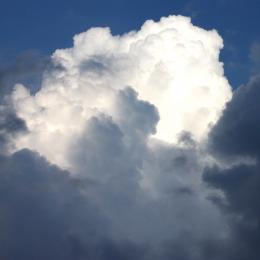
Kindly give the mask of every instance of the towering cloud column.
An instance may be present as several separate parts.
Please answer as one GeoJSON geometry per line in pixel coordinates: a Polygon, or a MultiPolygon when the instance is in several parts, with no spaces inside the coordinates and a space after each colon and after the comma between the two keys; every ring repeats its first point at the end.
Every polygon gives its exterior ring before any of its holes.
{"type": "Polygon", "coordinates": [[[41,88],[35,95],[31,95],[29,91],[25,86],[17,85],[12,95],[12,101],[16,109],[17,114],[26,122],[29,132],[16,142],[17,148],[29,148],[37,151],[50,161],[64,167],[69,167],[66,157],[71,141],[82,134],[90,118],[101,113],[111,116],[116,123],[129,114],[122,115],[118,100],[118,91],[127,87],[133,88],[138,95],[139,99],[146,101],[155,106],[158,111],[160,119],[157,125],[154,137],[169,143],[176,143],[178,135],[184,131],[190,132],[196,141],[200,141],[207,137],[210,127],[216,123],[226,103],[231,97],[231,89],[223,73],[223,65],[219,60],[219,52],[223,45],[222,39],[215,30],[207,31],[193,25],[189,18],[180,16],[170,16],[157,22],[147,20],[139,31],[133,31],[120,36],[113,36],[108,28],[93,28],[74,37],[74,44],[72,48],[56,50],[51,58],[56,68],[46,71],[41,88]]]}

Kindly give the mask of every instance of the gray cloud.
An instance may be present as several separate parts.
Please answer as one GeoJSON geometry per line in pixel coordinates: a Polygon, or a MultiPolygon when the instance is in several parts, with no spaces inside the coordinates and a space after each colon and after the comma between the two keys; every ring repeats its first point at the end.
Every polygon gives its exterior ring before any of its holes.
{"type": "Polygon", "coordinates": [[[7,152],[9,148],[8,146],[12,145],[12,139],[18,135],[19,134],[26,131],[27,129],[24,121],[18,117],[17,116],[12,110],[13,109],[3,106],[0,103],[0,154],[3,154],[7,152]]]}
{"type": "MultiPolygon", "coordinates": [[[[0,116],[0,143],[1,147],[0,164],[0,258],[10,260],[26,259],[131,260],[207,260],[254,260],[259,258],[259,204],[257,200],[260,188],[259,169],[260,142],[259,138],[260,78],[256,75],[248,84],[237,89],[219,121],[210,133],[206,144],[193,134],[200,128],[200,123],[212,123],[211,117],[204,121],[207,111],[204,106],[204,101],[215,118],[231,95],[229,86],[222,74],[222,65],[218,63],[218,52],[223,43],[215,32],[193,31],[213,39],[217,44],[210,47],[216,55],[212,70],[207,71],[211,63],[205,63],[201,74],[193,73],[193,69],[202,67],[189,66],[182,70],[186,76],[188,68],[196,78],[188,78],[187,86],[192,86],[198,77],[211,85],[207,88],[194,86],[189,99],[177,106],[167,95],[172,92],[165,92],[167,103],[172,111],[167,110],[161,95],[163,88],[172,82],[167,69],[170,64],[167,59],[164,65],[160,56],[152,58],[161,41],[155,37],[151,43],[146,38],[129,49],[129,53],[118,53],[120,38],[114,37],[105,29],[95,29],[75,37],[75,46],[71,49],[57,51],[54,55],[55,66],[48,59],[34,54],[26,54],[14,64],[0,70],[1,93],[7,93],[14,82],[19,81],[28,85],[32,95],[20,84],[12,94],[15,112],[9,104],[1,105],[0,116]],[[164,117],[167,139],[157,139],[154,135],[159,119],[159,107],[164,117]],[[177,138],[175,144],[161,140],[168,140],[175,125],[182,126],[182,119],[187,125],[177,138]],[[17,138],[18,147],[29,147],[33,150],[20,150],[9,154],[14,138],[26,130],[25,140],[17,138]],[[43,69],[46,73],[41,90],[37,92],[43,69]],[[192,100],[197,101],[190,108],[190,114],[185,110],[192,100]],[[156,103],[158,107],[139,98],[137,90],[141,97],[156,103]],[[215,77],[211,78],[212,71],[220,78],[215,82],[215,77]],[[135,89],[122,86],[136,84],[135,89]],[[45,155],[48,159],[40,156],[33,149],[45,155]],[[223,80],[215,92],[215,84],[223,80]],[[147,45],[147,55],[141,58],[147,45]],[[107,47],[111,48],[111,52],[105,53],[107,47]],[[59,163],[60,168],[49,161],[59,163]],[[105,37],[101,42],[100,35],[105,37]],[[180,122],[174,119],[179,116],[180,122]]],[[[162,26],[166,25],[165,21],[177,20],[193,30],[188,19],[179,17],[162,19],[162,26]]],[[[150,37],[150,28],[157,28],[156,23],[148,22],[142,30],[150,37]]],[[[204,50],[196,59],[196,65],[205,55],[204,50]]],[[[201,42],[190,41],[203,51],[201,42]]],[[[135,33],[131,33],[122,42],[131,40],[135,33]]],[[[166,33],[174,36],[175,32],[167,29],[166,33]]],[[[175,51],[185,52],[179,46],[175,51]]],[[[162,57],[169,57],[162,52],[162,57]]]]}
{"type": "Polygon", "coordinates": [[[81,194],[76,182],[69,178],[67,173],[58,169],[57,167],[49,165],[44,159],[29,151],[24,150],[14,154],[10,158],[1,157],[0,179],[1,179],[0,191],[1,195],[0,205],[1,211],[1,218],[0,223],[2,232],[0,238],[1,242],[0,251],[1,258],[6,259],[81,259],[73,256],[75,254],[72,241],[74,236],[79,240],[83,239],[93,240],[94,243],[96,233],[101,232],[105,234],[106,225],[104,220],[100,221],[98,212],[92,204],[81,194]]]}
{"type": "Polygon", "coordinates": [[[252,259],[258,259],[260,254],[259,246],[260,236],[260,213],[259,209],[260,207],[258,199],[260,195],[260,178],[259,174],[260,168],[259,162],[260,156],[260,141],[259,136],[260,124],[259,115],[260,107],[259,103],[260,95],[260,79],[258,75],[252,79],[246,86],[242,86],[236,91],[232,100],[228,105],[221,119],[213,130],[211,134],[210,150],[226,161],[231,159],[237,158],[244,159],[242,157],[253,158],[257,161],[253,164],[249,164],[242,160],[241,162],[224,169],[222,167],[216,166],[206,169],[204,175],[204,181],[213,187],[223,192],[225,196],[215,198],[215,200],[222,210],[229,218],[229,224],[232,230],[229,246],[229,250],[224,255],[229,259],[243,260],[252,259]]]}
{"type": "Polygon", "coordinates": [[[220,119],[218,123],[211,132],[210,141],[210,146],[213,151],[224,157],[245,156],[259,157],[260,147],[260,139],[259,135],[260,125],[259,126],[260,116],[259,112],[260,106],[259,100],[260,92],[260,76],[254,76],[247,86],[242,86],[235,91],[232,101],[228,105],[223,115],[220,119]]]}
{"type": "Polygon", "coordinates": [[[4,94],[7,94],[11,92],[15,83],[20,82],[28,85],[32,92],[36,92],[39,88],[42,75],[44,70],[51,66],[51,62],[49,57],[41,55],[38,51],[31,50],[20,54],[15,60],[14,62],[4,63],[0,64],[0,97],[2,98],[4,94]]]}
{"type": "Polygon", "coordinates": [[[51,165],[43,158],[36,154],[28,150],[22,150],[9,157],[0,157],[0,208],[1,212],[0,226],[2,231],[0,237],[0,258],[9,260],[14,259],[69,259],[95,259],[99,260],[132,259],[144,259],[145,255],[150,253],[146,245],[138,244],[126,238],[117,241],[113,235],[114,231],[111,228],[111,221],[102,210],[94,203],[89,193],[93,184],[91,181],[75,178],[71,178],[68,172],[60,170],[58,167],[51,165]]]}

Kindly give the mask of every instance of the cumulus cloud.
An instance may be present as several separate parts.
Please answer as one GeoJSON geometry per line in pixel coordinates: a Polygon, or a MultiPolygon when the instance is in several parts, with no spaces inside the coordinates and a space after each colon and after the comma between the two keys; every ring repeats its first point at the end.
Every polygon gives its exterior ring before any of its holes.
{"type": "Polygon", "coordinates": [[[215,30],[207,31],[193,25],[188,17],[170,16],[157,22],[147,21],[139,31],[134,31],[118,36],[113,36],[108,28],[94,28],[75,36],[73,48],[56,50],[51,59],[52,64],[44,73],[39,90],[18,82],[0,109],[0,141],[4,148],[0,158],[0,209],[3,213],[0,222],[3,231],[0,236],[0,259],[89,259],[94,260],[139,259],[222,260],[255,258],[258,252],[255,246],[260,237],[254,231],[259,229],[257,203],[253,199],[258,193],[258,165],[259,153],[258,130],[258,101],[259,78],[255,78],[247,85],[236,90],[233,96],[219,59],[219,52],[223,45],[222,39],[215,30]],[[243,236],[247,237],[247,241],[242,241],[243,236]]]}
{"type": "Polygon", "coordinates": [[[83,33],[74,36],[74,44],[72,48],[56,50],[52,57],[53,62],[57,68],[45,73],[41,88],[35,95],[31,94],[27,88],[20,84],[16,86],[12,96],[13,103],[18,115],[25,121],[30,131],[28,135],[17,141],[17,148],[29,148],[37,151],[53,162],[63,167],[69,167],[63,155],[66,154],[70,141],[82,133],[87,120],[98,113],[105,113],[117,120],[119,107],[115,106],[118,91],[130,85],[138,94],[140,99],[152,103],[158,110],[160,119],[157,125],[155,137],[170,143],[176,143],[179,132],[186,131],[191,132],[195,139],[199,141],[205,138],[210,128],[217,120],[226,103],[231,97],[231,89],[223,73],[223,65],[219,60],[219,52],[223,45],[222,39],[215,30],[207,31],[192,25],[190,18],[179,16],[172,16],[162,19],[158,22],[147,20],[139,31],[133,31],[120,36],[113,36],[108,28],[93,28],[83,33]],[[55,143],[55,148],[51,144],[55,143]]]}

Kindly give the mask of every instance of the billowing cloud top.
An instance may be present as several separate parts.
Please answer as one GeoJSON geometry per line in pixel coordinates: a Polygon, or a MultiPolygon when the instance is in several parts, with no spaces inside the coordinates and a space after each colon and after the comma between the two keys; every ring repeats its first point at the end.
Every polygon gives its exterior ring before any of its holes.
{"type": "Polygon", "coordinates": [[[81,135],[85,128],[89,118],[100,113],[104,113],[112,117],[115,122],[121,122],[126,115],[122,114],[118,105],[118,91],[128,87],[133,88],[138,94],[140,99],[148,102],[155,106],[158,111],[160,119],[156,127],[155,137],[169,143],[176,143],[178,134],[184,131],[190,132],[197,141],[204,139],[210,128],[217,120],[226,103],[231,97],[231,89],[223,73],[223,66],[219,59],[219,52],[223,45],[222,39],[215,30],[207,31],[192,25],[190,18],[179,16],[170,16],[156,22],[150,20],[145,22],[140,31],[133,31],[121,36],[113,36],[108,28],[93,28],[74,37],[74,47],[67,49],[56,50],[52,57],[56,68],[46,72],[40,90],[32,96],[27,88],[21,85],[17,85],[12,95],[12,101],[19,116],[25,121],[30,133],[17,141],[17,148],[29,148],[37,151],[50,161],[64,167],[69,167],[66,156],[71,142],[77,136],[81,135]]]}

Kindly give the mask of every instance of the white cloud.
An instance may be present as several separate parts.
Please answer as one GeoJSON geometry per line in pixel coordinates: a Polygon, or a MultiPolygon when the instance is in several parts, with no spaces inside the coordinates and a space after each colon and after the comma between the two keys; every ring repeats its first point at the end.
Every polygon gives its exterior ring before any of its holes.
{"type": "Polygon", "coordinates": [[[180,16],[170,16],[157,22],[149,20],[145,22],[141,29],[137,32],[133,31],[121,36],[113,36],[108,28],[93,28],[74,37],[74,44],[72,48],[56,50],[52,57],[53,62],[58,68],[46,71],[41,88],[35,95],[31,95],[25,86],[17,84],[12,95],[12,101],[18,114],[26,123],[29,130],[28,134],[17,140],[17,149],[26,147],[37,151],[50,161],[62,167],[70,167],[67,158],[69,147],[73,140],[82,134],[89,119],[93,116],[103,113],[110,115],[117,124],[125,115],[120,114],[117,91],[130,85],[138,94],[140,99],[150,102],[157,108],[160,116],[155,137],[170,143],[175,143],[177,135],[184,130],[192,133],[196,141],[203,140],[207,135],[210,126],[216,122],[226,103],[231,97],[231,89],[223,73],[223,66],[219,59],[219,52],[223,45],[222,39],[215,30],[207,31],[193,25],[189,18],[180,16]]]}

